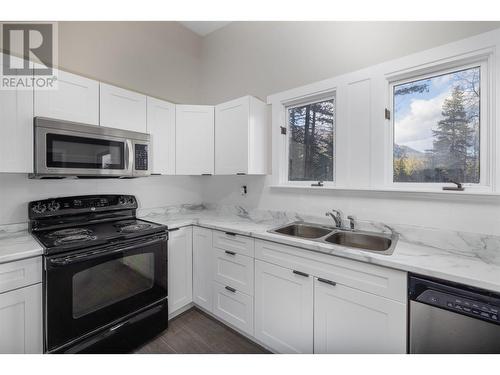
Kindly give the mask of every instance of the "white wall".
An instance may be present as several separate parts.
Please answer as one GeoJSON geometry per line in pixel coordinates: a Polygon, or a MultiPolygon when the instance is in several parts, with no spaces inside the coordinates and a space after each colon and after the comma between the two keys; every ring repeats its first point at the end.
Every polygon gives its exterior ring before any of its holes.
{"type": "MultiPolygon", "coordinates": [[[[351,71],[413,52],[433,47],[474,34],[500,24],[417,23],[401,24],[382,23],[370,24],[304,25],[305,32],[301,34],[302,26],[295,24],[263,24],[262,29],[255,25],[246,23],[227,26],[207,38],[202,56],[204,97],[207,103],[216,103],[229,97],[249,93],[263,97],[304,83],[309,84],[331,72],[330,76],[351,71]],[[310,46],[308,58],[295,58],[297,45],[310,46]],[[320,35],[327,36],[328,44],[316,40],[320,35]],[[269,34],[270,38],[264,38],[264,30],[269,34]]],[[[462,199],[454,200],[397,193],[301,190],[280,189],[269,187],[276,181],[269,177],[215,177],[204,180],[203,197],[207,202],[296,211],[311,214],[323,215],[327,209],[338,208],[363,220],[374,220],[474,232],[500,234],[500,198],[490,198],[475,200],[462,199]],[[246,198],[239,195],[239,187],[246,183],[250,192],[246,198]]],[[[339,166],[343,174],[352,181],[362,180],[366,186],[370,185],[369,169],[361,172],[365,177],[357,180],[347,164],[339,166]]],[[[372,115],[372,143],[384,143],[380,122],[372,115]]],[[[345,151],[360,148],[370,148],[370,139],[365,139],[367,144],[361,147],[354,138],[352,143],[339,145],[345,151]]],[[[384,175],[380,160],[373,160],[373,154],[368,154],[368,160],[378,166],[375,175],[384,175]]],[[[374,96],[385,96],[384,92],[372,92],[374,96]]],[[[364,126],[356,131],[370,132],[364,126]]],[[[349,124],[343,123],[343,132],[349,124]]]]}
{"type": "Polygon", "coordinates": [[[154,176],[146,178],[128,179],[93,179],[77,180],[73,179],[51,180],[36,180],[30,179],[24,174],[0,174],[0,225],[26,222],[28,218],[27,206],[29,201],[54,197],[78,195],[99,194],[132,194],[137,197],[140,208],[150,208],[187,203],[201,203],[201,186],[198,177],[176,176],[154,176]]]}

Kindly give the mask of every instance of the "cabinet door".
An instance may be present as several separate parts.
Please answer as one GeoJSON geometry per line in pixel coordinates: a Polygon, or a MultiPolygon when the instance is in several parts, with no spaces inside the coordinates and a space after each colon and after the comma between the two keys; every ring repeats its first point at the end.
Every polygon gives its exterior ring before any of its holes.
{"type": "Polygon", "coordinates": [[[8,292],[0,294],[0,353],[6,354],[31,353],[33,354],[42,353],[43,349],[42,334],[42,295],[41,284],[36,284],[31,286],[18,289],[8,292]]]}
{"type": "Polygon", "coordinates": [[[255,260],[255,337],[278,353],[313,353],[313,277],[306,275],[302,275],[295,273],[291,270],[268,263],[255,260]]]}
{"type": "Polygon", "coordinates": [[[333,285],[315,279],[314,312],[314,353],[406,353],[406,304],[384,298],[339,284],[333,285]]]}
{"type": "Polygon", "coordinates": [[[209,311],[212,311],[212,244],[212,231],[208,229],[197,227],[193,227],[193,302],[209,311]]]}
{"type": "Polygon", "coordinates": [[[168,291],[169,313],[173,313],[177,310],[192,302],[192,227],[186,227],[173,231],[169,232],[168,261],[168,291]]]}
{"type": "Polygon", "coordinates": [[[34,94],[34,115],[90,124],[99,125],[99,82],[73,74],[62,71],[57,71],[57,88],[50,90],[45,90],[35,89],[34,94]]]}
{"type": "Polygon", "coordinates": [[[214,174],[214,106],[209,106],[176,105],[176,174],[188,175],[214,174]]]}
{"type": "MultiPolygon", "coordinates": [[[[33,173],[33,93],[32,89],[16,89],[8,90],[2,89],[0,92],[0,172],[11,173],[33,173]]],[[[3,72],[3,55],[0,53],[0,63],[3,72]]]]}
{"type": "Polygon", "coordinates": [[[215,174],[229,175],[233,174],[248,174],[249,116],[249,97],[245,97],[215,106],[215,174]]]}
{"type": "Polygon", "coordinates": [[[102,126],[115,128],[145,133],[147,130],[146,120],[147,116],[147,109],[146,96],[141,94],[110,85],[100,83],[100,125],[102,126]]]}
{"type": "Polygon", "coordinates": [[[152,157],[153,168],[152,173],[156,174],[175,175],[175,104],[149,97],[147,99],[147,131],[151,136],[153,159],[152,157]]]}

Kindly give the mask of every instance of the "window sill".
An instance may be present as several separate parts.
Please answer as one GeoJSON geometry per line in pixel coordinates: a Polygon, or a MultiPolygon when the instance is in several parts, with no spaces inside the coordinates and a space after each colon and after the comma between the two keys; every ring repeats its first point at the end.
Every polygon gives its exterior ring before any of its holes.
{"type": "Polygon", "coordinates": [[[373,196],[392,198],[438,199],[464,201],[491,201],[500,202],[500,193],[486,190],[481,190],[470,188],[469,192],[466,187],[464,191],[447,191],[431,189],[407,189],[383,187],[374,187],[358,188],[333,186],[314,187],[310,186],[288,185],[285,184],[281,185],[271,185],[270,189],[298,190],[324,192],[338,192],[344,195],[373,196]]]}

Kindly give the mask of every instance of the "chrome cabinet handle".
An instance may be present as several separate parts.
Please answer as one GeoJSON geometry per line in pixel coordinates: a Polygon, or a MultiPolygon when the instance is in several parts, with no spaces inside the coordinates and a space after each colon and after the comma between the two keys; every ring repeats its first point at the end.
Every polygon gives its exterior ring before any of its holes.
{"type": "Polygon", "coordinates": [[[293,273],[297,275],[305,277],[309,277],[309,274],[296,270],[293,270],[293,273]]]}
{"type": "Polygon", "coordinates": [[[323,283],[328,284],[332,286],[336,286],[337,284],[336,282],[329,280],[321,278],[317,278],[318,281],[323,283]]]}

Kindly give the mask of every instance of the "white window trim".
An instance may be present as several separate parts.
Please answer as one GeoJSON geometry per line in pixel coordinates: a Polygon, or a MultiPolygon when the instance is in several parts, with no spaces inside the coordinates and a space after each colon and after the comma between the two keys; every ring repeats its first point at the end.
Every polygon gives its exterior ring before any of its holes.
{"type": "Polygon", "coordinates": [[[335,90],[331,91],[326,93],[314,93],[298,100],[290,101],[283,103],[284,119],[284,126],[286,129],[285,143],[283,152],[284,154],[284,165],[281,183],[282,185],[291,186],[297,186],[312,187],[312,184],[317,183],[317,180],[305,181],[289,181],[289,168],[288,166],[289,156],[290,139],[291,133],[289,127],[289,121],[288,110],[291,108],[303,106],[314,103],[334,99],[334,116],[333,139],[333,181],[321,181],[324,185],[316,187],[331,187],[336,186],[336,143],[337,139],[336,134],[337,108],[337,99],[335,90]]]}
{"type": "Polygon", "coordinates": [[[479,184],[467,183],[462,183],[468,192],[487,193],[493,191],[492,176],[493,170],[492,149],[493,145],[492,128],[492,118],[490,110],[493,106],[492,90],[494,83],[494,77],[492,73],[492,58],[493,50],[477,51],[472,55],[456,57],[445,62],[429,64],[425,67],[411,68],[393,75],[386,76],[387,107],[391,112],[390,120],[386,120],[389,129],[386,150],[385,187],[392,190],[403,190],[432,192],[442,191],[443,186],[453,186],[453,184],[441,183],[416,183],[394,182],[393,175],[394,120],[395,120],[393,104],[393,90],[394,86],[417,80],[429,78],[473,67],[480,67],[480,85],[481,89],[480,108],[480,180],[479,184]]]}

